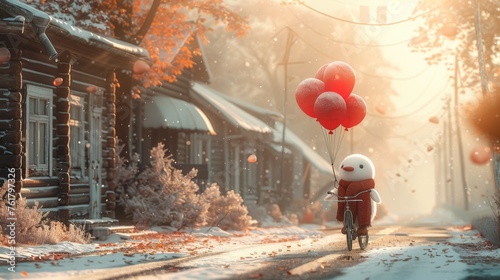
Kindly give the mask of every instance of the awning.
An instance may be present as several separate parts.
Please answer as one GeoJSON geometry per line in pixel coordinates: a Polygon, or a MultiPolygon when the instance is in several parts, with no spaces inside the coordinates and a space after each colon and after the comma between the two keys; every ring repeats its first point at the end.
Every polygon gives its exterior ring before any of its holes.
{"type": "Polygon", "coordinates": [[[228,121],[235,126],[244,130],[262,133],[272,133],[273,129],[265,123],[252,115],[243,110],[223,97],[223,94],[207,86],[197,83],[193,83],[193,89],[194,93],[193,98],[202,98],[200,101],[206,103],[212,107],[228,121]]]}
{"type": "Polygon", "coordinates": [[[170,97],[159,95],[146,99],[144,106],[144,113],[143,128],[165,128],[183,130],[190,130],[195,131],[208,132],[212,135],[216,134],[208,118],[197,106],[182,100],[170,97]]]}
{"type": "Polygon", "coordinates": [[[281,154],[282,150],[284,153],[284,154],[288,156],[288,155],[292,155],[292,152],[289,148],[285,147],[284,147],[283,151],[282,149],[283,146],[281,144],[271,143],[266,143],[266,145],[272,149],[275,152],[279,154],[281,154]]]}
{"type": "MultiPolygon", "coordinates": [[[[285,135],[285,143],[293,147],[307,159],[313,166],[317,168],[319,172],[329,175],[333,175],[332,165],[327,160],[322,157],[298,136],[290,130],[291,129],[286,128],[285,135]]],[[[282,138],[283,124],[279,122],[276,122],[276,128],[274,131],[273,137],[274,143],[282,144],[282,138]]]]}
{"type": "MultiPolygon", "coordinates": [[[[329,175],[333,174],[333,172],[331,164],[314,150],[298,136],[286,127],[285,136],[285,147],[284,151],[287,155],[292,153],[289,148],[294,148],[297,153],[301,153],[310,163],[322,173],[329,175]]],[[[273,128],[273,143],[264,143],[277,152],[281,153],[283,132],[283,116],[279,113],[266,109],[246,103],[237,101],[230,97],[225,98],[229,100],[247,111],[251,114],[255,114],[261,117],[270,118],[275,120],[275,127],[273,128]]]]}

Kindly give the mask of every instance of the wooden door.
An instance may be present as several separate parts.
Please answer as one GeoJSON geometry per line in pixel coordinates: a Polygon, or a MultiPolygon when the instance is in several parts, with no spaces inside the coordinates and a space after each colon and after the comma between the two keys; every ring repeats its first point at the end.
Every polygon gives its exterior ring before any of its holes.
{"type": "Polygon", "coordinates": [[[90,133],[89,140],[90,144],[89,159],[89,170],[90,200],[89,219],[97,219],[101,218],[101,199],[102,177],[102,99],[102,95],[97,92],[90,97],[90,114],[89,123],[90,133]]]}

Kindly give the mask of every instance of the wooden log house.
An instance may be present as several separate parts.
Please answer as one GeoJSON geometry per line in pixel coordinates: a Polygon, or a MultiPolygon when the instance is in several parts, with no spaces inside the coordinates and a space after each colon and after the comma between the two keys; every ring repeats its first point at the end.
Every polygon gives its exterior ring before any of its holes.
{"type": "MultiPolygon", "coordinates": [[[[0,2],[0,181],[7,179],[14,170],[16,194],[27,198],[30,205],[37,201],[44,211],[50,211],[51,215],[65,221],[74,218],[85,218],[98,219],[103,216],[113,218],[116,198],[113,180],[116,155],[115,147],[116,106],[116,95],[120,82],[117,78],[117,72],[124,79],[132,80],[131,76],[122,73],[130,73],[137,60],[149,60],[149,54],[143,48],[83,30],[56,19],[23,3],[12,0],[5,0],[0,2]]],[[[123,87],[119,91],[127,92],[123,87]]]]}

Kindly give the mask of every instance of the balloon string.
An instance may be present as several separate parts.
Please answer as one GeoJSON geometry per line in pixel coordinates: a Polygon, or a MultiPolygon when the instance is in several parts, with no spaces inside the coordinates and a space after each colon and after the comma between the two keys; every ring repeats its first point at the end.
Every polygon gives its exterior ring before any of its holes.
{"type": "Polygon", "coordinates": [[[339,133],[337,133],[341,135],[337,138],[341,138],[338,141],[335,152],[334,159],[336,159],[336,157],[337,157],[341,147],[341,145],[343,141],[345,133],[345,130],[341,129],[339,133]]]}
{"type": "Polygon", "coordinates": [[[334,144],[334,140],[331,139],[334,137],[331,137],[330,132],[325,129],[324,130],[322,126],[321,129],[323,136],[327,149],[329,157],[331,162],[332,170],[334,178],[334,182],[335,184],[338,182],[335,170],[334,164],[335,158],[334,160],[334,155],[331,151],[333,150],[334,144]]]}

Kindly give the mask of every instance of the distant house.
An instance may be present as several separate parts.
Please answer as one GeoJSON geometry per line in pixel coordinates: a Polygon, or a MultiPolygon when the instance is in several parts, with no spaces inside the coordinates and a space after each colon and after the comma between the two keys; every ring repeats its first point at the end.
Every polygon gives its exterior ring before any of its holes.
{"type": "Polygon", "coordinates": [[[212,138],[212,154],[210,179],[229,189],[239,192],[245,199],[248,204],[254,202],[260,204],[278,203],[288,207],[299,207],[308,199],[316,199],[317,193],[325,184],[332,185],[333,173],[331,164],[288,128],[283,131],[283,124],[284,118],[282,114],[247,103],[213,89],[205,84],[194,83],[191,94],[194,101],[207,113],[214,124],[215,130],[221,132],[212,138]],[[257,162],[248,162],[248,156],[256,154],[257,162]],[[224,155],[223,159],[217,154],[224,155]]]}
{"type": "Polygon", "coordinates": [[[145,49],[110,38],[91,33],[50,17],[46,14],[18,1],[0,1],[0,51],[2,58],[0,65],[0,181],[15,175],[15,188],[17,193],[27,198],[31,205],[36,201],[47,211],[61,219],[114,217],[115,201],[114,168],[116,156],[115,146],[116,100],[117,86],[122,82],[116,78],[120,70],[131,70],[136,60],[149,60],[149,55],[145,49]]]}
{"type": "Polygon", "coordinates": [[[247,204],[263,202],[260,196],[261,189],[273,183],[268,173],[260,169],[267,162],[272,159],[263,149],[262,143],[268,143],[272,141],[273,129],[263,121],[245,111],[225,98],[225,94],[219,92],[205,84],[193,83],[190,94],[194,103],[198,105],[208,116],[218,134],[212,137],[211,149],[209,150],[210,160],[209,181],[218,184],[228,190],[233,190],[241,195],[247,204]],[[256,155],[257,162],[248,161],[248,156],[256,155]]]}

